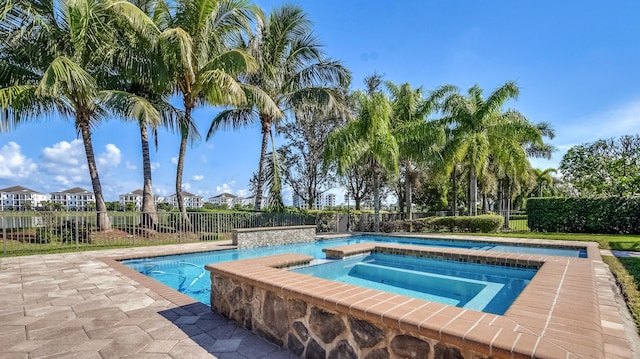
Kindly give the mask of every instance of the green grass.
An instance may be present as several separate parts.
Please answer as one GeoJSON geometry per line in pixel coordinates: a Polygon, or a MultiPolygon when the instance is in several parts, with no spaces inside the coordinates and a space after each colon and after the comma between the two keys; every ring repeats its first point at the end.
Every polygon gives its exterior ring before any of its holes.
{"type": "Polygon", "coordinates": [[[629,257],[619,258],[608,256],[603,257],[604,262],[608,264],[620,286],[628,306],[630,310],[636,325],[636,328],[640,334],[640,258],[629,257]]]}
{"type": "Polygon", "coordinates": [[[594,234],[572,233],[550,233],[528,232],[524,233],[512,232],[507,232],[503,233],[493,233],[489,234],[471,233],[463,233],[466,235],[488,235],[498,237],[527,238],[532,238],[554,240],[583,241],[594,242],[598,242],[601,249],[608,249],[630,251],[640,251],[640,235],[614,235],[594,234]]]}

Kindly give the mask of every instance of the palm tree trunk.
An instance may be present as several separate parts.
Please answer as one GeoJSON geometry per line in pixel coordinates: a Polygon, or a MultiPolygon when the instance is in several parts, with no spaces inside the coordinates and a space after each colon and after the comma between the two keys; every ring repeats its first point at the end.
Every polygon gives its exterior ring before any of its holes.
{"type": "Polygon", "coordinates": [[[477,177],[474,169],[472,168],[470,169],[469,184],[469,216],[477,216],[477,177]]]}
{"type": "Polygon", "coordinates": [[[374,176],[374,232],[380,232],[380,175],[378,170],[376,168],[374,176]]]}
{"type": "Polygon", "coordinates": [[[98,230],[103,231],[110,230],[111,228],[106,206],[104,200],[93,148],[90,128],[87,121],[80,120],[78,121],[83,141],[91,181],[96,204],[97,216],[97,226],[98,230]]]}
{"type": "Polygon", "coordinates": [[[260,211],[262,206],[262,198],[264,183],[264,168],[266,160],[266,156],[268,141],[271,129],[271,119],[264,115],[259,116],[261,117],[262,130],[261,128],[262,138],[261,149],[259,163],[257,177],[256,189],[254,205],[254,211],[260,211]]]}
{"type": "Polygon", "coordinates": [[[457,185],[456,174],[455,167],[452,173],[452,206],[451,211],[453,216],[457,216],[457,206],[458,208],[457,199],[457,185]]]}
{"type": "Polygon", "coordinates": [[[405,200],[407,208],[407,220],[411,221],[413,212],[412,209],[412,180],[411,165],[411,161],[408,161],[406,170],[405,187],[405,196],[406,200],[405,200]]]}
{"type": "Polygon", "coordinates": [[[147,126],[141,123],[140,128],[141,142],[142,148],[143,170],[143,192],[141,214],[141,225],[146,228],[156,229],[155,228],[158,222],[152,187],[152,178],[150,156],[148,137],[147,126]]]}
{"type": "MultiPolygon", "coordinates": [[[[184,166],[184,162],[185,158],[188,136],[186,130],[181,130],[181,139],[178,160],[177,159],[176,182],[176,195],[178,206],[184,226],[184,231],[191,231],[192,226],[190,221],[187,215],[182,193],[182,182],[184,166]]],[[[186,112],[187,119],[190,115],[190,110],[188,108],[186,112]]]]}

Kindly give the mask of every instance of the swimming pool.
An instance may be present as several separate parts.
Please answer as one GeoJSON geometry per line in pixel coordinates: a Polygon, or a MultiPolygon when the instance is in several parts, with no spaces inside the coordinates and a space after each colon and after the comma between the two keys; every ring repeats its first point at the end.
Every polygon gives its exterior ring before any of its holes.
{"type": "Polygon", "coordinates": [[[535,275],[538,270],[454,261],[376,253],[292,269],[292,271],[332,280],[440,303],[496,314],[503,314],[535,275]]]}
{"type": "Polygon", "coordinates": [[[316,258],[325,258],[322,249],[326,248],[367,242],[394,243],[451,248],[459,248],[506,252],[514,252],[575,257],[586,257],[586,251],[582,249],[571,249],[551,247],[509,245],[481,242],[453,240],[442,240],[387,236],[375,236],[365,235],[326,240],[318,240],[314,242],[238,250],[228,250],[175,255],[122,261],[126,265],[205,304],[210,304],[210,290],[211,284],[209,276],[204,269],[204,265],[235,260],[290,252],[310,255],[316,258]]]}

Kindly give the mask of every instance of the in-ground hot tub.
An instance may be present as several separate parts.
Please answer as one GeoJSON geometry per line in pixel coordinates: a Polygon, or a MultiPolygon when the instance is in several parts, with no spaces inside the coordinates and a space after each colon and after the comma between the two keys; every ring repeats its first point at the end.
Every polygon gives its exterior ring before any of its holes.
{"type": "Polygon", "coordinates": [[[365,255],[292,269],[296,272],[345,283],[351,284],[459,307],[497,314],[503,314],[531,280],[537,271],[536,269],[511,267],[418,257],[377,253],[365,255]]]}

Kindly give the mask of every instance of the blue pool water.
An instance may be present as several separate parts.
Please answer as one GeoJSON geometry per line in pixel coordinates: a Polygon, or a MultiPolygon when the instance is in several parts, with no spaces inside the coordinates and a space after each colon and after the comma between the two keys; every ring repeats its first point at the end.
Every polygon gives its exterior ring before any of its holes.
{"type": "Polygon", "coordinates": [[[374,253],[370,255],[354,257],[342,260],[292,269],[292,271],[332,280],[440,303],[502,315],[509,307],[534,276],[537,270],[506,267],[396,255],[374,253]]]}
{"type": "Polygon", "coordinates": [[[512,246],[484,243],[447,240],[424,239],[404,237],[370,236],[366,235],[327,240],[319,240],[314,242],[306,243],[238,250],[228,250],[175,255],[123,261],[123,263],[142,273],[155,279],[206,304],[210,304],[210,277],[204,268],[205,264],[210,264],[283,253],[295,253],[306,254],[319,259],[326,258],[322,250],[323,248],[368,242],[395,243],[414,245],[419,245],[439,247],[460,248],[495,251],[578,257],[586,257],[586,252],[582,250],[544,247],[512,246]]]}

